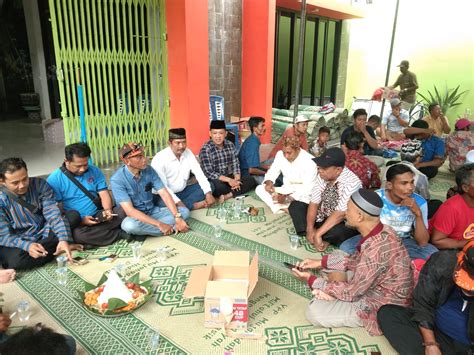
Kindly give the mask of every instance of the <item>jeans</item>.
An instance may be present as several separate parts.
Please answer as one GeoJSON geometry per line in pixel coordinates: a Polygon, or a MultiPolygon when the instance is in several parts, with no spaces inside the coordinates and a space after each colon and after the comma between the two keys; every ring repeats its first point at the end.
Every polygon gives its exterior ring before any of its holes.
{"type": "MultiPolygon", "coordinates": [[[[130,234],[135,235],[144,235],[159,236],[163,235],[162,231],[157,227],[153,225],[146,223],[140,221],[134,218],[130,217],[126,217],[122,222],[121,226],[122,230],[130,234]]],[[[175,225],[175,218],[167,207],[163,207],[155,206],[147,215],[163,223],[170,225],[175,225]]],[[[189,210],[186,208],[178,207],[178,212],[181,213],[183,220],[189,218],[189,210]]]]}
{"type": "MultiPolygon", "coordinates": [[[[195,184],[188,185],[185,189],[180,192],[176,193],[175,194],[188,209],[192,211],[194,203],[199,202],[205,200],[205,195],[199,184],[195,182],[195,184]]],[[[159,207],[166,207],[162,199],[157,194],[157,203],[159,207]]]]}
{"type": "MultiPolygon", "coordinates": [[[[436,247],[431,244],[428,244],[422,247],[418,245],[414,238],[402,238],[402,241],[411,259],[423,259],[425,260],[434,253],[438,251],[436,247]]],[[[356,250],[357,245],[362,238],[360,234],[344,241],[340,246],[340,249],[345,252],[349,254],[354,254],[356,250]]]]}

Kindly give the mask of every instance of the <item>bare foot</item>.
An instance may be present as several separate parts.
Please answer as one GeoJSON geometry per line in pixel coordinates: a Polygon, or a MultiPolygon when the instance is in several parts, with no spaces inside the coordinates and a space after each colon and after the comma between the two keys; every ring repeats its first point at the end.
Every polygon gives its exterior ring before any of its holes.
{"type": "Polygon", "coordinates": [[[324,241],[322,243],[318,245],[314,245],[315,248],[320,252],[324,252],[327,248],[329,245],[329,243],[324,241]]]}
{"type": "Polygon", "coordinates": [[[218,201],[219,204],[222,204],[225,200],[225,196],[224,195],[220,195],[218,201]]]}
{"type": "Polygon", "coordinates": [[[231,192],[225,195],[224,196],[224,201],[229,199],[233,197],[232,193],[231,192]]]}
{"type": "Polygon", "coordinates": [[[0,270],[0,283],[6,283],[14,281],[16,275],[16,271],[13,269],[4,269],[0,270]]]}
{"type": "Polygon", "coordinates": [[[70,250],[73,251],[75,250],[82,251],[84,250],[84,248],[82,244],[70,244],[70,250]]]}
{"type": "Polygon", "coordinates": [[[205,200],[197,202],[196,201],[193,205],[193,210],[195,210],[205,208],[207,207],[207,204],[205,200]]]}

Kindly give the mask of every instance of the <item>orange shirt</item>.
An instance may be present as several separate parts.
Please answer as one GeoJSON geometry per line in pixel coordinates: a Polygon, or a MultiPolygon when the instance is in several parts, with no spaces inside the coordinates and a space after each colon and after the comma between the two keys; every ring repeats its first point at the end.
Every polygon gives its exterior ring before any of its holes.
{"type": "MultiPolygon", "coordinates": [[[[283,143],[286,137],[288,137],[297,136],[294,125],[290,125],[284,132],[282,136],[275,145],[270,153],[268,158],[274,158],[277,152],[282,149],[283,143]]],[[[306,134],[303,134],[299,136],[301,147],[303,150],[308,151],[308,144],[306,136],[306,134]]]]}

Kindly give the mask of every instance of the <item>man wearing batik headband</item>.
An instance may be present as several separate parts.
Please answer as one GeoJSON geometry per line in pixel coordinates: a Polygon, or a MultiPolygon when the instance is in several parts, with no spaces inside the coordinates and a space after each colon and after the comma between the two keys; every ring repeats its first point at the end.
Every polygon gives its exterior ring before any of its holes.
{"type": "MultiPolygon", "coordinates": [[[[190,210],[195,209],[199,209],[212,206],[216,200],[212,194],[211,187],[200,166],[195,156],[191,150],[187,148],[186,132],[184,128],[174,128],[169,130],[169,146],[156,154],[151,163],[151,165],[169,191],[175,202],[178,206],[186,207],[190,210]],[[191,172],[197,181],[190,182],[191,172]]],[[[162,205],[162,199],[158,203],[162,205]]]]}
{"type": "Polygon", "coordinates": [[[474,308],[472,304],[474,297],[474,241],[470,241],[460,253],[456,250],[444,250],[433,254],[423,267],[413,295],[413,307],[405,308],[395,305],[382,306],[378,313],[378,322],[387,339],[395,350],[401,354],[472,354],[474,339],[474,308]]]}
{"type": "Polygon", "coordinates": [[[256,186],[255,180],[250,176],[241,176],[240,166],[235,147],[233,143],[226,139],[227,134],[226,129],[225,122],[221,120],[213,120],[210,125],[210,140],[204,144],[200,151],[199,155],[203,171],[211,185],[214,197],[224,200],[246,193],[256,186]]]}
{"type": "Polygon", "coordinates": [[[144,152],[144,147],[140,144],[131,142],[126,144],[121,148],[119,153],[124,165],[119,168],[110,179],[113,194],[116,202],[120,205],[125,212],[127,216],[122,222],[121,226],[123,230],[132,235],[149,235],[153,236],[170,235],[174,230],[182,232],[186,232],[189,228],[185,221],[189,216],[189,210],[185,207],[176,206],[175,202],[158,175],[151,166],[147,166],[147,158],[144,152]],[[166,207],[155,206],[152,190],[156,191],[163,201],[166,207]]]}
{"type": "Polygon", "coordinates": [[[306,315],[309,321],[317,327],[359,327],[364,326],[371,335],[381,335],[377,322],[376,312],[383,304],[396,304],[402,306],[409,306],[413,287],[413,278],[410,259],[407,251],[392,228],[382,224],[379,217],[382,209],[383,203],[377,193],[369,190],[359,189],[351,195],[348,203],[346,215],[347,225],[358,230],[364,238],[358,243],[356,254],[352,255],[337,251],[325,256],[320,260],[307,259],[298,264],[293,270],[294,275],[307,282],[313,293],[314,297],[307,308],[306,315]],[[329,271],[348,271],[346,276],[338,281],[329,281],[322,277],[317,277],[305,270],[319,268],[329,269],[329,271]]]}

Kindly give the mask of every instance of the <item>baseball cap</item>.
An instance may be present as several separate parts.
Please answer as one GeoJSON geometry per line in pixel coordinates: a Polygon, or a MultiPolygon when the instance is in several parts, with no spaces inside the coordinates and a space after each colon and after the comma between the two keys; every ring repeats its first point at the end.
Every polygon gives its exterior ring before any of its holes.
{"type": "Polygon", "coordinates": [[[458,258],[454,273],[454,281],[456,285],[467,291],[474,291],[474,241],[469,241],[464,247],[462,251],[458,254],[458,258]]]}
{"type": "Polygon", "coordinates": [[[309,119],[303,115],[299,115],[297,116],[296,117],[294,122],[295,124],[298,123],[305,122],[309,121],[309,119]]]}
{"type": "Polygon", "coordinates": [[[313,159],[314,162],[319,166],[324,168],[333,166],[340,167],[344,167],[345,163],[345,155],[341,148],[335,147],[327,149],[320,157],[318,157],[313,159]]]}
{"type": "Polygon", "coordinates": [[[399,67],[403,67],[401,66],[405,67],[409,67],[409,61],[405,60],[402,60],[398,66],[399,67]]]}
{"type": "Polygon", "coordinates": [[[390,105],[393,107],[400,105],[401,103],[400,99],[396,98],[394,98],[390,100],[390,105]]]}
{"type": "Polygon", "coordinates": [[[128,158],[136,156],[144,152],[145,147],[140,143],[133,142],[129,142],[129,143],[124,144],[120,150],[119,149],[119,154],[121,159],[126,158],[128,158]]]}
{"type": "Polygon", "coordinates": [[[465,118],[462,118],[457,121],[456,120],[455,126],[456,130],[462,130],[474,124],[474,122],[469,120],[465,118]]]}

